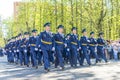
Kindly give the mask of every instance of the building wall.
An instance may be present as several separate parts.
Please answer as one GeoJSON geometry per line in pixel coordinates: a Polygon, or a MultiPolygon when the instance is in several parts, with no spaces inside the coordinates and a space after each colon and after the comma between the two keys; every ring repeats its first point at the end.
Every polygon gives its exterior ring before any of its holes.
{"type": "Polygon", "coordinates": [[[16,19],[19,12],[18,11],[19,7],[21,3],[22,2],[14,2],[14,18],[16,19]]]}

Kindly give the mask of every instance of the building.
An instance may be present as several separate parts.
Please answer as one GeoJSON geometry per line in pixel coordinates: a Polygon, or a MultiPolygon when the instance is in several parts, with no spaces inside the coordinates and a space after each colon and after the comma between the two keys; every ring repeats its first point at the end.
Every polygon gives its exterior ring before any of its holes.
{"type": "Polygon", "coordinates": [[[14,18],[15,20],[18,14],[19,14],[18,9],[19,11],[19,6],[20,6],[22,2],[14,2],[14,18]]]}

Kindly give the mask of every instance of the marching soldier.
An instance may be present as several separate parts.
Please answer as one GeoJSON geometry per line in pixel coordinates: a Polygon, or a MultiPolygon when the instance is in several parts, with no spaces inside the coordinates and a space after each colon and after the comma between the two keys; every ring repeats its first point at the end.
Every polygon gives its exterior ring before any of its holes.
{"type": "Polygon", "coordinates": [[[96,59],[96,64],[99,60],[99,59],[96,52],[97,41],[94,37],[94,32],[91,32],[90,35],[89,41],[90,39],[89,46],[90,54],[90,58],[93,57],[96,59]]]}
{"type": "Polygon", "coordinates": [[[10,62],[10,53],[9,55],[10,47],[10,38],[7,42],[7,44],[5,46],[6,53],[8,62],[10,62]]]}
{"type": "Polygon", "coordinates": [[[90,58],[89,59],[88,46],[89,42],[90,42],[87,37],[87,33],[86,29],[83,29],[82,31],[83,35],[80,40],[81,49],[82,51],[81,62],[81,66],[82,66],[84,62],[84,58],[85,60],[86,58],[88,65],[91,65],[90,58]]]}
{"type": "Polygon", "coordinates": [[[38,34],[37,44],[36,42],[36,48],[38,49],[37,54],[38,65],[40,65],[41,67],[42,63],[42,58],[43,54],[40,46],[40,39],[38,34]]]}
{"type": "Polygon", "coordinates": [[[99,34],[99,38],[97,40],[98,45],[97,48],[97,53],[100,60],[101,58],[106,62],[108,62],[104,51],[105,41],[103,38],[103,33],[101,31],[99,34]]]}
{"type": "Polygon", "coordinates": [[[77,32],[77,28],[75,27],[74,26],[71,30],[72,32],[70,36],[70,40],[69,38],[70,42],[69,40],[70,44],[69,42],[70,46],[70,49],[71,53],[70,54],[71,58],[71,62],[69,63],[71,63],[71,67],[75,67],[76,69],[77,65],[78,54],[79,48],[79,42],[77,32]]]}
{"type": "Polygon", "coordinates": [[[13,42],[12,49],[14,61],[15,61],[16,49],[16,37],[13,37],[13,42]]]}
{"type": "Polygon", "coordinates": [[[23,51],[24,47],[23,42],[24,42],[23,35],[21,33],[19,36],[20,38],[18,47],[19,51],[19,55],[20,65],[23,66],[24,60],[24,53],[23,55],[24,49],[23,51]]]}
{"type": "Polygon", "coordinates": [[[29,32],[25,32],[24,34],[25,38],[23,44],[24,49],[23,47],[24,51],[24,62],[27,67],[29,67],[29,63],[30,59],[29,61],[30,56],[30,52],[29,49],[30,51],[29,42],[29,32]]]}
{"type": "Polygon", "coordinates": [[[35,67],[37,69],[38,68],[37,57],[37,53],[38,49],[36,48],[37,38],[38,40],[37,31],[38,30],[34,29],[32,31],[32,37],[30,37],[29,41],[30,51],[31,57],[32,67],[35,67]]]}
{"type": "Polygon", "coordinates": [[[18,35],[16,43],[16,64],[18,64],[19,59],[20,61],[19,52],[19,45],[21,41],[20,36],[21,38],[21,33],[19,34],[18,35]]]}
{"type": "Polygon", "coordinates": [[[63,32],[64,30],[64,26],[63,25],[59,25],[57,29],[58,29],[58,33],[57,34],[56,33],[54,37],[55,43],[55,52],[56,50],[55,57],[56,57],[55,62],[55,66],[57,69],[58,64],[62,69],[63,71],[64,69],[64,60],[62,54],[63,56],[65,45],[64,47],[65,40],[63,32]]]}
{"type": "Polygon", "coordinates": [[[14,63],[14,54],[13,50],[14,42],[14,37],[12,37],[9,45],[9,53],[10,63],[14,63]]]}
{"type": "Polygon", "coordinates": [[[67,43],[67,47],[65,47],[66,57],[65,61],[66,59],[66,63],[70,62],[71,64],[71,60],[70,55],[71,57],[70,52],[70,43],[69,45],[70,41],[70,34],[67,34],[65,40],[66,45],[67,43]]]}
{"type": "Polygon", "coordinates": [[[20,35],[16,36],[15,47],[15,63],[18,64],[19,57],[19,53],[17,49],[18,49],[19,41],[19,36],[20,35]]]}
{"type": "Polygon", "coordinates": [[[39,37],[40,39],[40,45],[43,55],[44,68],[47,72],[50,71],[50,59],[54,57],[53,56],[51,53],[53,51],[55,51],[55,48],[53,36],[51,32],[50,31],[50,26],[51,26],[49,22],[44,24],[45,30],[44,32],[41,32],[39,37]]]}
{"type": "Polygon", "coordinates": [[[12,37],[9,45],[9,55],[10,63],[14,63],[14,57],[13,46],[14,46],[13,41],[14,43],[14,37],[12,37]]]}

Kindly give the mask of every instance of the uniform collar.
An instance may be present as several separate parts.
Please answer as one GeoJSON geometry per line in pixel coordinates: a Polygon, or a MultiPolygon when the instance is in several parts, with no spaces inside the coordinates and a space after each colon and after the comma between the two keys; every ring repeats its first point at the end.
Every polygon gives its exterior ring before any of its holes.
{"type": "Polygon", "coordinates": [[[85,35],[82,36],[87,38],[87,36],[83,36],[85,35]]]}
{"type": "Polygon", "coordinates": [[[77,36],[77,34],[72,34],[74,33],[70,34],[73,35],[77,36]]]}
{"type": "Polygon", "coordinates": [[[63,37],[65,36],[63,35],[65,34],[61,33],[58,32],[59,35],[63,37]]]}
{"type": "Polygon", "coordinates": [[[45,30],[46,33],[50,33],[50,31],[47,31],[45,30]]]}
{"type": "Polygon", "coordinates": [[[30,38],[25,38],[28,40],[30,38]]]}
{"type": "Polygon", "coordinates": [[[38,36],[33,36],[35,38],[38,36]]]}

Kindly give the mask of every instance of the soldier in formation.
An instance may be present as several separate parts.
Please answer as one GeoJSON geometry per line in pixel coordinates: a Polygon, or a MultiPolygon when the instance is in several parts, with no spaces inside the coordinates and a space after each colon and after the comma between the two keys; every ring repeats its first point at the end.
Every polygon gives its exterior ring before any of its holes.
{"type": "Polygon", "coordinates": [[[56,68],[60,67],[60,69],[64,71],[66,63],[67,64],[71,66],[69,67],[76,68],[79,66],[84,66],[85,64],[84,60],[88,61],[87,62],[88,67],[89,66],[93,65],[91,60],[94,56],[95,60],[95,63],[97,63],[101,61],[103,59],[107,64],[108,60],[107,59],[104,51],[105,41],[103,37],[103,33],[99,33],[99,38],[97,39],[94,38],[94,34],[96,34],[92,31],[90,34],[90,37],[87,36],[87,30],[85,29],[82,30],[82,35],[80,38],[77,33],[78,31],[76,27],[72,27],[71,32],[65,36],[64,31],[64,27],[63,25],[59,25],[57,28],[57,33],[53,34],[51,31],[51,23],[48,22],[44,24],[44,31],[39,34],[37,34],[37,30],[35,29],[31,31],[32,35],[31,37],[29,32],[25,32],[24,34],[19,34],[15,37],[12,37],[12,38],[8,40],[8,42],[5,47],[6,52],[7,56],[7,59],[9,63],[14,63],[19,64],[22,66],[30,67],[31,66],[37,69],[38,69],[38,67],[43,65],[45,71],[49,72],[51,68],[50,68],[52,64],[56,68]]]}

